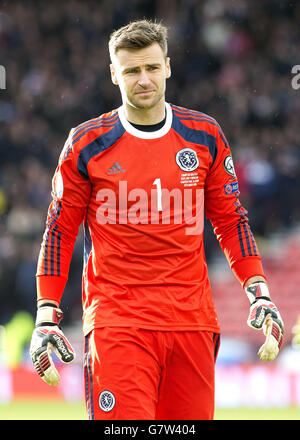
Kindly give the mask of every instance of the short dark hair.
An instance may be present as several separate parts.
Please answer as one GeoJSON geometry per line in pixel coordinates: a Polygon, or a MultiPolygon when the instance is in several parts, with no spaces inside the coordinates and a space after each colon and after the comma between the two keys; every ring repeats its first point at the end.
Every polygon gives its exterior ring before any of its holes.
{"type": "Polygon", "coordinates": [[[116,30],[110,35],[109,44],[109,50],[111,61],[119,49],[129,49],[138,50],[147,47],[156,42],[160,45],[164,55],[166,58],[168,49],[167,42],[168,31],[167,27],[161,24],[147,19],[134,21],[116,30]]]}

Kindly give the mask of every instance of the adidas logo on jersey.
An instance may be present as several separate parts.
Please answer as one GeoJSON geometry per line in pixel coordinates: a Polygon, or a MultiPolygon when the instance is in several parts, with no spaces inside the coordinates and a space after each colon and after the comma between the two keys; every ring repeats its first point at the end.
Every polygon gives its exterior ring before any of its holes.
{"type": "Polygon", "coordinates": [[[107,174],[113,174],[125,172],[126,170],[121,167],[118,162],[115,162],[113,166],[107,171],[107,174]]]}

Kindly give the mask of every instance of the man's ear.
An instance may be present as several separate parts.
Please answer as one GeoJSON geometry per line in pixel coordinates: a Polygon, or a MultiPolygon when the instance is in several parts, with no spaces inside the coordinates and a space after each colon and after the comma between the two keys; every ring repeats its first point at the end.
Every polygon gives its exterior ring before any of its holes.
{"type": "Polygon", "coordinates": [[[171,72],[170,59],[168,56],[166,59],[166,78],[170,78],[171,76],[171,72]]]}
{"type": "Polygon", "coordinates": [[[110,64],[111,79],[113,84],[116,85],[118,85],[118,82],[116,74],[114,65],[112,64],[110,64]]]}

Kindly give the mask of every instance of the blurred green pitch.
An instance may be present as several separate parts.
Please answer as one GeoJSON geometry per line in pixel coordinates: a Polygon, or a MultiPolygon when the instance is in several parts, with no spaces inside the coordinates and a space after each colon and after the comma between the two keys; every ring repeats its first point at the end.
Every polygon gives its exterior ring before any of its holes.
{"type": "MultiPolygon", "coordinates": [[[[0,420],[87,420],[84,403],[70,403],[63,401],[46,401],[24,400],[19,400],[4,404],[0,404],[0,420]]],[[[300,407],[280,408],[270,408],[266,409],[258,408],[231,408],[229,409],[217,408],[215,412],[215,420],[300,420],[300,407]]]]}

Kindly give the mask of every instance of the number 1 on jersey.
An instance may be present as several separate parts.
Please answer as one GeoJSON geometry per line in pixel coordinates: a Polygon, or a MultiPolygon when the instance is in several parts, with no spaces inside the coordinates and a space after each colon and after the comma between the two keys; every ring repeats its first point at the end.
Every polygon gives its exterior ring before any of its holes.
{"type": "Polygon", "coordinates": [[[158,211],[162,211],[162,195],[161,182],[160,178],[156,178],[153,183],[156,186],[157,190],[157,209],[158,211]]]}

